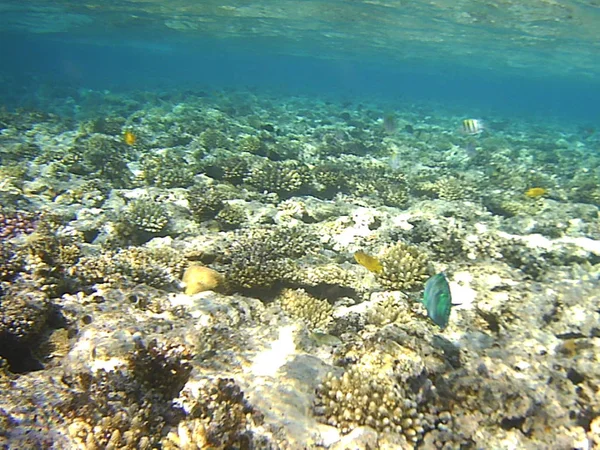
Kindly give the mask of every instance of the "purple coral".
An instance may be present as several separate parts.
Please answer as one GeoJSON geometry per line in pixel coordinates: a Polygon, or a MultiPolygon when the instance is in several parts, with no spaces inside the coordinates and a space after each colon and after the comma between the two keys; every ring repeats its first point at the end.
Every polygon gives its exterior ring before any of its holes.
{"type": "Polygon", "coordinates": [[[10,239],[21,234],[30,234],[34,231],[37,224],[38,216],[37,214],[20,211],[12,212],[0,211],[0,239],[10,239]]]}

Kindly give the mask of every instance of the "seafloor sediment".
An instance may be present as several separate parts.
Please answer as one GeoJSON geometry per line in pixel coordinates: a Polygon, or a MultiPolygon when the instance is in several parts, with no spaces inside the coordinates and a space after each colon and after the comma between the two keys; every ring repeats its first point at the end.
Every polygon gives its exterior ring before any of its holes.
{"type": "Polygon", "coordinates": [[[129,93],[79,91],[74,114],[31,109],[0,112],[0,448],[247,449],[600,448],[600,152],[600,137],[596,130],[491,117],[480,135],[466,135],[458,131],[463,117],[434,105],[405,105],[394,111],[380,106],[242,92],[129,93]],[[420,302],[426,278],[443,270],[450,282],[454,304],[447,329],[441,330],[428,317],[420,302]],[[358,265],[353,256],[359,250],[379,261],[377,271],[358,265]]]}

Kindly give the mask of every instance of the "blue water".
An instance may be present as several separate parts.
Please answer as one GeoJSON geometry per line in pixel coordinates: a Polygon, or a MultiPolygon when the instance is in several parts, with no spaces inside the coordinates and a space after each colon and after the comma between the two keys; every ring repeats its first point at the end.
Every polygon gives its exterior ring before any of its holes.
{"type": "MultiPolygon", "coordinates": [[[[509,43],[520,35],[507,27],[508,31],[497,32],[496,22],[504,20],[506,12],[470,2],[470,17],[486,17],[491,25],[463,26],[453,21],[458,11],[430,19],[431,10],[415,9],[415,22],[421,27],[411,39],[390,38],[387,46],[380,50],[363,43],[397,29],[393,21],[410,23],[409,11],[398,1],[395,11],[365,4],[359,5],[362,23],[354,26],[351,19],[327,22],[318,17],[313,25],[341,35],[333,45],[323,40],[321,34],[305,32],[303,41],[270,36],[280,23],[282,35],[295,25],[295,21],[270,23],[259,17],[243,19],[244,30],[238,32],[239,24],[223,19],[223,31],[236,25],[236,38],[219,35],[219,16],[213,17],[209,31],[191,33],[164,27],[133,26],[124,19],[135,15],[160,23],[170,11],[166,6],[159,13],[127,4],[128,12],[125,16],[118,8],[119,2],[106,4],[105,9],[116,8],[116,13],[94,13],[92,8],[83,14],[81,5],[58,1],[55,6],[66,13],[71,7],[77,26],[53,27],[54,16],[36,11],[35,2],[24,4],[4,2],[6,12],[0,23],[1,75],[0,100],[5,107],[34,106],[43,109],[43,102],[35,91],[45,85],[70,89],[108,89],[112,90],[181,88],[206,90],[235,87],[265,89],[273,92],[311,94],[327,99],[377,100],[392,108],[419,101],[436,102],[465,115],[505,115],[556,118],[590,125],[600,119],[600,68],[584,67],[580,63],[600,53],[594,40],[579,39],[577,26],[573,26],[573,36],[564,34],[552,40],[553,27],[548,29],[550,37],[526,45],[509,43]],[[418,37],[429,38],[437,33],[456,34],[458,43],[418,42],[418,37]],[[582,49],[583,55],[572,56],[564,50],[567,46],[582,49]],[[260,29],[266,22],[270,31],[261,36],[260,29]],[[506,62],[515,56],[523,67],[506,62]],[[246,29],[254,31],[240,39],[239,35],[246,29]],[[498,34],[496,39],[485,35],[490,32],[498,34]],[[452,59],[452,50],[461,56],[452,59]],[[379,23],[385,28],[379,33],[377,27],[379,23]],[[489,17],[498,14],[495,22],[489,17]],[[491,55],[487,61],[480,56],[491,55]]],[[[591,21],[587,28],[593,29],[598,8],[590,7],[578,13],[591,21]]],[[[362,2],[332,3],[337,8],[353,7],[362,2]]],[[[176,2],[172,12],[184,7],[187,2],[176,2]]],[[[276,3],[264,2],[263,8],[279,8],[276,3]]],[[[527,27],[537,26],[534,18],[528,17],[527,27]]],[[[303,26],[312,23],[305,17],[303,26]]]]}

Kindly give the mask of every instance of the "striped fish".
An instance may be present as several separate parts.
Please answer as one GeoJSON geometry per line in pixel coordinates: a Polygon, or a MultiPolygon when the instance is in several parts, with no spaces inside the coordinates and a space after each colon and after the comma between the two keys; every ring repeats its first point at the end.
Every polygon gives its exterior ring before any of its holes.
{"type": "Polygon", "coordinates": [[[462,123],[463,127],[462,129],[465,134],[471,135],[475,135],[479,134],[484,131],[484,127],[482,121],[478,119],[465,119],[462,123]]]}

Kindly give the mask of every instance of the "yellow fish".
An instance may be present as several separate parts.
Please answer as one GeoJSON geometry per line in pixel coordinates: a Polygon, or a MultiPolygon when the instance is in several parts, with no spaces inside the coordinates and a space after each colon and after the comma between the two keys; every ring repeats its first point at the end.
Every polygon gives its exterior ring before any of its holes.
{"type": "Polygon", "coordinates": [[[124,140],[126,144],[131,146],[135,144],[137,139],[136,135],[132,132],[130,131],[126,131],[124,134],[124,140]]]}
{"type": "Polygon", "coordinates": [[[547,194],[548,193],[546,189],[539,187],[534,187],[525,191],[525,195],[530,198],[538,198],[547,194]]]}
{"type": "Polygon", "coordinates": [[[354,257],[357,263],[361,265],[371,272],[378,273],[382,271],[383,267],[380,261],[374,257],[367,254],[362,251],[358,251],[354,253],[354,257]]]}

